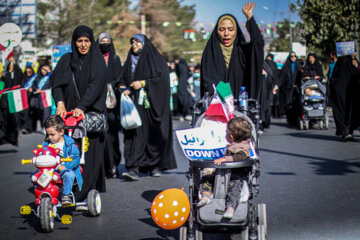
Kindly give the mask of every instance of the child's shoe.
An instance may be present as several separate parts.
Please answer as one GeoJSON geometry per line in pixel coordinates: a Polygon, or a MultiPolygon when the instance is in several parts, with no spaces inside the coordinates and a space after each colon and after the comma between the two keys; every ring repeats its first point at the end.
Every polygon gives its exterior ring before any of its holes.
{"type": "Polygon", "coordinates": [[[223,218],[230,219],[232,219],[233,215],[234,215],[235,209],[234,207],[228,207],[225,212],[223,216],[223,218]]]}
{"type": "Polygon", "coordinates": [[[211,203],[211,195],[208,194],[210,193],[203,193],[202,196],[201,200],[198,202],[197,207],[201,207],[205,205],[207,205],[211,203]]]}
{"type": "Polygon", "coordinates": [[[244,203],[248,201],[250,195],[249,192],[249,188],[247,183],[244,179],[241,192],[240,202],[244,203]]]}
{"type": "Polygon", "coordinates": [[[69,195],[63,195],[62,198],[62,203],[63,207],[65,205],[71,205],[72,203],[72,201],[69,195]]]}

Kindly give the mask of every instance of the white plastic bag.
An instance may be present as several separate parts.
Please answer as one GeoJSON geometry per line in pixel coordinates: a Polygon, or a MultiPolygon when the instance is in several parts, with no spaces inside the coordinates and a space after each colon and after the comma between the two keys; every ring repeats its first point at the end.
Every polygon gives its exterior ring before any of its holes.
{"type": "Polygon", "coordinates": [[[121,124],[124,129],[133,129],[141,126],[142,122],[139,114],[136,108],[136,107],[131,99],[128,95],[122,94],[121,97],[121,110],[120,114],[121,120],[121,124]]]}

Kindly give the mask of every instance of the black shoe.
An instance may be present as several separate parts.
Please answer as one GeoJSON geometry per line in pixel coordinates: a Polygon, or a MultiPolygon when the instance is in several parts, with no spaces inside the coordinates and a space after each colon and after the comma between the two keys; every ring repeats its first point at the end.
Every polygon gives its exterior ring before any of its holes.
{"type": "Polygon", "coordinates": [[[62,205],[65,206],[63,205],[67,206],[65,205],[71,205],[72,203],[71,197],[68,195],[63,195],[62,198],[62,205]]]}
{"type": "Polygon", "coordinates": [[[161,172],[158,168],[154,168],[151,172],[151,176],[154,177],[160,177],[161,176],[161,172]]]}
{"type": "Polygon", "coordinates": [[[125,179],[133,181],[138,181],[139,179],[139,174],[135,173],[135,172],[130,170],[130,171],[122,173],[122,177],[125,179]]]}

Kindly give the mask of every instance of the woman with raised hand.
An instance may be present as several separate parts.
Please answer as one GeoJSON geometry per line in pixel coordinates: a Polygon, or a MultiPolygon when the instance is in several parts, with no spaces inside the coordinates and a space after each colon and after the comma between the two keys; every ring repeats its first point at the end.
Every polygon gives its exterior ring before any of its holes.
{"type": "Polygon", "coordinates": [[[202,56],[201,67],[201,96],[208,91],[211,96],[214,92],[213,85],[217,85],[221,81],[230,83],[231,89],[234,96],[237,99],[239,95],[240,87],[245,86],[250,98],[258,99],[261,91],[262,71],[264,56],[264,40],[253,16],[253,11],[256,4],[249,1],[245,5],[242,10],[247,19],[246,27],[251,39],[250,42],[246,42],[243,34],[235,17],[230,14],[225,14],[220,16],[205,48],[202,56]]]}

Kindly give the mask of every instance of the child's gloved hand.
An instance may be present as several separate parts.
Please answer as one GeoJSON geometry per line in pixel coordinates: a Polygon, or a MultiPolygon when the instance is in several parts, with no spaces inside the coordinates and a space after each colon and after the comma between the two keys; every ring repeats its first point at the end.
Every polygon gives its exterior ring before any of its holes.
{"type": "Polygon", "coordinates": [[[222,162],[226,161],[224,157],[222,158],[216,159],[214,160],[214,164],[219,165],[221,165],[222,162]]]}

